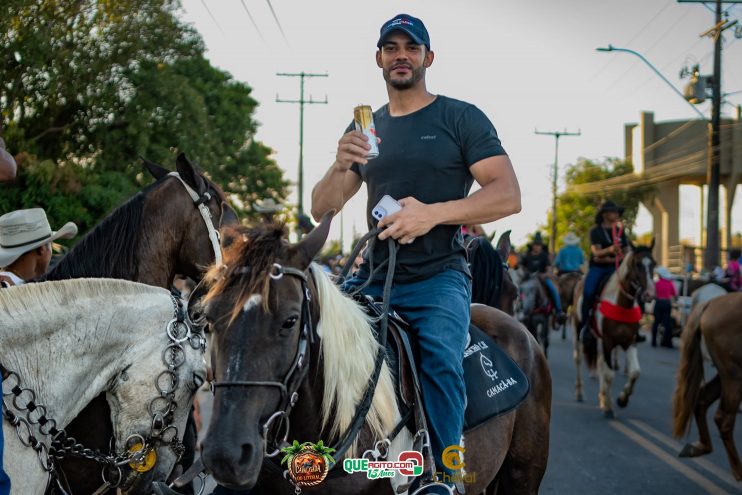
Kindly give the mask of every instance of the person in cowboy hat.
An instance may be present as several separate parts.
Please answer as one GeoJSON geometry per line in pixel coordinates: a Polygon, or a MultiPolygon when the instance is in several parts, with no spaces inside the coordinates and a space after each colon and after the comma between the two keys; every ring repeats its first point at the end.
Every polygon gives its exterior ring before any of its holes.
{"type": "Polygon", "coordinates": [[[78,228],[74,223],[69,222],[56,232],[51,230],[45,211],[41,207],[10,212],[0,217],[0,284],[5,287],[13,285],[20,285],[31,279],[42,275],[47,271],[52,255],[52,242],[61,238],[72,238],[77,234],[78,228]]]}
{"type": "Polygon", "coordinates": [[[579,247],[580,238],[570,231],[563,239],[563,246],[559,251],[555,260],[555,265],[559,275],[574,272],[581,272],[584,261],[584,256],[582,251],[579,247]]]}
{"type": "Polygon", "coordinates": [[[606,279],[615,271],[617,259],[621,258],[628,248],[628,240],[619,221],[625,209],[620,206],[609,199],[602,204],[595,217],[595,224],[590,231],[590,259],[588,271],[585,278],[581,311],[581,339],[585,345],[595,342],[595,338],[590,328],[590,317],[598,290],[602,283],[606,279]]]}
{"type": "Polygon", "coordinates": [[[548,251],[544,243],[540,232],[536,232],[531,243],[527,244],[527,251],[522,259],[521,264],[530,274],[538,274],[539,281],[546,287],[555,310],[557,322],[561,325],[566,320],[566,316],[562,310],[561,305],[561,301],[555,283],[550,277],[548,272],[551,264],[548,251]]]}
{"type": "Polygon", "coordinates": [[[672,275],[666,267],[660,266],[655,270],[660,279],[655,282],[656,298],[654,304],[654,321],[651,332],[651,343],[652,347],[656,347],[657,343],[657,334],[660,323],[664,329],[661,345],[662,347],[673,348],[672,341],[672,335],[675,324],[671,315],[673,299],[678,295],[675,286],[672,281],[672,275]]]}
{"type": "Polygon", "coordinates": [[[256,201],[252,206],[255,211],[260,214],[263,222],[270,223],[274,222],[274,215],[284,210],[284,206],[277,202],[272,198],[267,198],[265,199],[256,201]]]}

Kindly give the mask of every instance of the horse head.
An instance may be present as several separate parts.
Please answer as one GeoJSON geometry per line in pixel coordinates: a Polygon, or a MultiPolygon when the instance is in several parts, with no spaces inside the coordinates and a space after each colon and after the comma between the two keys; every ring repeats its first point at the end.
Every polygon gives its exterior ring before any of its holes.
{"type": "Polygon", "coordinates": [[[237,215],[233,208],[229,205],[225,194],[221,188],[209,179],[194,165],[189,161],[184,153],[180,153],[176,160],[177,175],[158,165],[142,158],[144,166],[154,178],[163,183],[163,187],[152,192],[152,208],[170,208],[174,215],[166,217],[166,221],[179,221],[185,223],[180,249],[175,253],[177,257],[176,272],[199,281],[205,268],[220,258],[218,230],[223,226],[239,223],[237,215]]]}
{"type": "Polygon", "coordinates": [[[537,274],[528,274],[527,271],[519,287],[520,297],[520,310],[525,318],[526,318],[548,305],[549,300],[545,293],[537,274]]]}
{"type": "Polygon", "coordinates": [[[511,315],[514,313],[514,302],[518,296],[518,290],[510,275],[506,261],[511,248],[509,236],[511,231],[506,231],[500,238],[495,249],[485,237],[472,238],[467,245],[467,252],[470,263],[472,278],[472,302],[484,304],[500,309],[511,315]]]}
{"type": "Polygon", "coordinates": [[[211,268],[204,280],[209,290],[202,300],[202,310],[208,322],[215,395],[209,437],[205,440],[202,456],[205,465],[220,484],[230,487],[251,488],[257,480],[264,457],[275,455],[288,434],[288,413],[298,398],[297,390],[308,370],[310,345],[314,340],[318,314],[310,295],[316,290],[308,270],[312,260],[320,250],[328,235],[332,213],[328,213],[319,225],[295,246],[285,240],[286,232],[284,225],[262,224],[250,229],[235,225],[224,230],[224,264],[211,268]]]}
{"type": "Polygon", "coordinates": [[[651,302],[655,297],[655,288],[653,280],[653,275],[656,264],[652,254],[655,241],[654,238],[649,246],[635,245],[630,242],[631,251],[626,256],[619,267],[618,274],[620,286],[626,293],[633,295],[636,300],[640,299],[644,302],[651,302]]]}

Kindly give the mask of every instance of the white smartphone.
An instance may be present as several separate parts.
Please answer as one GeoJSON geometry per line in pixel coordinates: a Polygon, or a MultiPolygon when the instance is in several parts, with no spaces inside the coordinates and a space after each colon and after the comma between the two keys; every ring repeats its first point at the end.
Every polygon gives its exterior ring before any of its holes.
{"type": "Polygon", "coordinates": [[[402,206],[394,199],[388,195],[384,195],[372,210],[372,216],[378,220],[380,220],[386,216],[393,214],[401,210],[402,206]]]}

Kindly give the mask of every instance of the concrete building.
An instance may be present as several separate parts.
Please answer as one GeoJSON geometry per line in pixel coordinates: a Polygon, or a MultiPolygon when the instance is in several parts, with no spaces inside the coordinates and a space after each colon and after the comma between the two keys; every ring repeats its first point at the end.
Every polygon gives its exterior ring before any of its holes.
{"type": "MultiPolygon", "coordinates": [[[[707,123],[699,120],[655,122],[653,112],[642,112],[639,122],[625,125],[625,158],[632,161],[637,179],[647,181],[654,185],[655,195],[643,203],[653,216],[653,230],[656,241],[654,255],[659,263],[679,270],[687,254],[681,249],[679,234],[679,185],[694,185],[700,187],[707,183],[709,130],[707,123]]],[[[731,244],[732,207],[735,199],[736,186],[742,181],[742,124],[738,110],[735,120],[723,119],[721,126],[721,148],[720,183],[725,192],[725,201],[720,204],[720,233],[722,250],[731,244]]],[[[701,203],[698,210],[704,226],[706,218],[706,199],[701,192],[701,203]]],[[[705,245],[705,229],[702,228],[701,239],[705,245]]]]}

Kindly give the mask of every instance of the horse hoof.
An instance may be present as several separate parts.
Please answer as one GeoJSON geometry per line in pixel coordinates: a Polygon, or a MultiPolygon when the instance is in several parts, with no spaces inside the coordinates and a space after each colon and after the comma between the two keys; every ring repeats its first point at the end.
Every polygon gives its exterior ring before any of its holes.
{"type": "Polygon", "coordinates": [[[678,457],[695,457],[703,455],[711,452],[711,449],[709,448],[700,447],[691,443],[687,443],[683,448],[678,457]]]}
{"type": "Polygon", "coordinates": [[[628,402],[628,397],[622,395],[617,398],[616,402],[619,407],[624,408],[627,406],[628,402]]]}
{"type": "Polygon", "coordinates": [[[614,411],[612,410],[605,410],[604,413],[604,417],[607,419],[614,419],[615,417],[614,411]]]}

